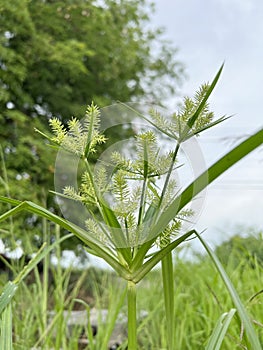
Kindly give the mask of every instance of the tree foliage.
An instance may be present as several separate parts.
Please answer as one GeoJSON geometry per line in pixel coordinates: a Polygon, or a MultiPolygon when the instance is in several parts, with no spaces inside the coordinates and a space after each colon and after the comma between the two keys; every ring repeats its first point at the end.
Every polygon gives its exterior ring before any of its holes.
{"type": "MultiPolygon", "coordinates": [[[[74,0],[61,1],[15,0],[11,2],[2,1],[1,11],[1,71],[2,103],[13,103],[15,108],[28,115],[59,115],[66,119],[73,115],[80,117],[83,113],[83,107],[93,100],[101,106],[110,103],[114,100],[128,101],[133,98],[147,95],[157,101],[161,101],[160,93],[164,88],[156,90],[155,81],[161,82],[164,77],[177,78],[180,73],[178,63],[171,57],[176,51],[163,43],[158,56],[154,57],[151,47],[159,41],[160,31],[152,31],[148,29],[144,29],[149,22],[149,18],[145,11],[145,1],[119,1],[105,0],[102,6],[96,5],[96,1],[74,0]]],[[[173,84],[166,84],[167,89],[174,92],[176,78],[173,84]]]]}
{"type": "MultiPolygon", "coordinates": [[[[34,129],[46,130],[50,117],[56,117],[64,121],[70,119],[72,115],[79,117],[84,116],[86,105],[93,101],[102,107],[117,100],[126,101],[145,99],[159,103],[166,96],[175,90],[182,73],[182,66],[176,61],[176,50],[162,40],[162,29],[150,29],[150,14],[153,10],[152,5],[146,1],[108,0],[101,1],[85,0],[67,0],[63,1],[49,0],[0,0],[0,102],[1,184],[0,193],[18,198],[39,201],[47,201],[43,194],[53,187],[53,167],[55,154],[45,146],[41,137],[37,138],[34,129]]],[[[47,205],[54,206],[50,200],[47,205]]]]}
{"type": "Polygon", "coordinates": [[[240,267],[241,262],[249,264],[253,268],[257,262],[257,264],[263,265],[263,247],[262,232],[250,232],[249,236],[243,237],[239,235],[235,235],[228,240],[224,242],[216,248],[216,253],[224,265],[228,265],[233,268],[240,267]]]}

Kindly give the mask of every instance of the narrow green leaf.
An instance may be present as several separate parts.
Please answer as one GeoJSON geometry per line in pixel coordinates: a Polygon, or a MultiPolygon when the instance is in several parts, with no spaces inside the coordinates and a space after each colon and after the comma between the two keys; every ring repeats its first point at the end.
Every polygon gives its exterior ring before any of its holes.
{"type": "Polygon", "coordinates": [[[148,241],[141,245],[137,251],[135,256],[132,262],[131,266],[131,270],[133,271],[137,271],[142,266],[146,255],[156,240],[156,238],[153,239],[148,241]]]}
{"type": "Polygon", "coordinates": [[[52,249],[51,246],[46,250],[44,250],[45,246],[46,246],[46,242],[42,245],[34,257],[30,260],[28,264],[23,267],[23,268],[13,282],[17,284],[18,284],[34,269],[37,265],[55,246],[61,242],[56,241],[52,246],[52,249]]]}
{"type": "Polygon", "coordinates": [[[180,244],[183,242],[190,236],[196,232],[195,230],[191,230],[176,239],[171,243],[157,252],[139,268],[137,269],[133,269],[134,272],[131,277],[134,282],[137,283],[157,264],[170,252],[180,244]]]}
{"type": "MultiPolygon", "coordinates": [[[[24,206],[25,205],[21,202],[19,202],[19,204],[15,207],[7,211],[1,215],[0,216],[0,221],[3,221],[7,219],[8,217],[16,215],[18,213],[23,210],[24,206]]],[[[5,201],[6,197],[1,197],[4,199],[1,201],[8,203],[10,202],[9,201],[5,201]]],[[[13,203],[9,203],[11,204],[13,205],[13,203]]],[[[9,199],[8,197],[7,199],[9,199]]]]}
{"type": "Polygon", "coordinates": [[[46,247],[46,243],[45,242],[37,252],[34,257],[30,260],[28,264],[24,266],[24,267],[15,279],[14,282],[15,283],[19,284],[37,265],[40,261],[46,257],[52,250],[59,245],[64,241],[72,237],[74,235],[72,234],[67,234],[54,242],[53,244],[46,247]]]}
{"type": "Polygon", "coordinates": [[[119,274],[125,279],[129,279],[129,272],[118,262],[117,258],[110,249],[105,246],[95,238],[88,234],[89,233],[78,226],[62,218],[42,207],[32,202],[27,202],[13,201],[6,197],[0,196],[0,201],[12,204],[16,204],[19,203],[19,205],[1,216],[0,217],[0,221],[1,221],[12,215],[24,210],[34,213],[49,220],[50,221],[55,223],[62,227],[71,232],[90,248],[92,249],[103,259],[119,274]]]}
{"type": "Polygon", "coordinates": [[[109,227],[109,229],[111,232],[111,236],[112,242],[117,249],[119,253],[123,256],[124,260],[129,264],[131,260],[132,256],[131,255],[131,250],[129,246],[128,248],[128,243],[123,233],[122,229],[116,216],[113,210],[106,205],[105,205],[102,200],[100,204],[101,205],[106,222],[109,227]]]}
{"type": "MultiPolygon", "coordinates": [[[[147,253],[151,247],[153,243],[154,243],[156,238],[154,236],[154,239],[150,240],[147,241],[140,246],[135,256],[131,265],[131,269],[134,271],[138,269],[138,268],[142,266],[144,259],[147,253]]],[[[155,203],[151,203],[148,208],[145,214],[144,219],[143,221],[148,224],[152,218],[154,218],[155,215],[158,208],[155,203]]]]}
{"type": "MultiPolygon", "coordinates": [[[[209,87],[204,97],[199,105],[197,109],[191,118],[190,117],[187,123],[187,130],[182,134],[187,133],[188,133],[189,129],[191,129],[196,121],[199,115],[202,111],[208,99],[215,87],[218,81],[220,76],[223,69],[224,64],[223,63],[219,70],[209,87]]],[[[184,139],[184,137],[181,138],[184,139]]]]}
{"type": "Polygon", "coordinates": [[[0,316],[2,313],[5,309],[10,303],[18,287],[16,283],[9,281],[4,287],[2,293],[0,297],[0,316]]]}
{"type": "Polygon", "coordinates": [[[160,216],[158,220],[150,230],[149,239],[156,237],[159,233],[163,231],[170,221],[177,215],[179,211],[189,203],[199,193],[217,178],[232,166],[262,144],[263,142],[263,128],[245,140],[237,146],[222,157],[215,163],[211,166],[189,185],[169,206],[160,216]]]}
{"type": "Polygon", "coordinates": [[[209,341],[205,349],[206,350],[220,350],[223,341],[231,321],[236,311],[236,309],[232,309],[227,313],[223,313],[225,314],[221,315],[214,329],[212,334],[209,339],[209,341]]]}
{"type": "Polygon", "coordinates": [[[196,234],[202,244],[209,255],[216,268],[222,279],[228,291],[237,310],[240,318],[244,325],[246,331],[247,337],[253,350],[262,350],[259,339],[255,331],[249,316],[236,291],[231,281],[219,260],[215,254],[209,246],[196,231],[196,234]]]}
{"type": "Polygon", "coordinates": [[[96,350],[95,341],[92,327],[91,323],[90,310],[91,309],[90,305],[83,300],[81,299],[74,299],[74,301],[81,304],[85,307],[87,314],[87,324],[86,328],[87,336],[89,344],[89,346],[90,350],[96,350]]]}
{"type": "Polygon", "coordinates": [[[12,342],[12,307],[11,303],[9,303],[2,313],[1,316],[1,325],[0,344],[0,349],[7,350],[11,350],[13,349],[12,342]]]}
{"type": "Polygon", "coordinates": [[[125,298],[127,294],[127,289],[125,288],[123,292],[119,294],[118,295],[116,299],[116,303],[112,303],[107,316],[107,325],[105,328],[103,343],[101,347],[103,349],[107,349],[113,331],[116,324],[118,315],[124,302],[125,298]]]}
{"type": "Polygon", "coordinates": [[[8,197],[0,196],[0,197],[4,199],[1,201],[9,204],[10,204],[14,206],[17,206],[22,203],[21,201],[13,199],[8,197]]]}
{"type": "MultiPolygon", "coordinates": [[[[263,129],[254,134],[230,151],[215,163],[211,166],[196,179],[178,196],[175,199],[154,223],[149,230],[148,239],[139,249],[133,261],[131,268],[134,271],[141,266],[145,256],[160,232],[162,232],[169,223],[180,211],[184,207],[199,193],[233,165],[263,143],[263,129]]],[[[146,213],[147,221],[156,214],[156,207],[149,207],[148,212],[146,213]]]]}
{"type": "Polygon", "coordinates": [[[187,138],[184,139],[186,140],[194,136],[194,135],[198,135],[202,132],[211,128],[215,126],[232,117],[233,116],[224,116],[212,122],[207,125],[203,126],[205,127],[201,127],[196,131],[194,131],[188,134],[187,138]]]}
{"type": "Polygon", "coordinates": [[[118,101],[118,103],[128,109],[133,112],[147,122],[151,125],[155,127],[155,128],[169,137],[173,139],[177,139],[173,133],[170,133],[166,130],[160,127],[153,122],[142,114],[142,113],[130,106],[129,105],[122,102],[118,101]]]}
{"type": "Polygon", "coordinates": [[[174,350],[174,331],[175,327],[174,316],[174,280],[173,269],[172,252],[168,252],[161,261],[162,267],[162,273],[163,287],[165,307],[166,323],[166,329],[168,348],[170,350],[174,350]]]}
{"type": "Polygon", "coordinates": [[[61,238],[45,249],[45,242],[36,254],[22,270],[14,280],[15,281],[9,281],[4,287],[2,293],[0,297],[0,315],[5,309],[9,304],[14,296],[19,284],[37,265],[47,254],[51,252],[54,248],[65,240],[73,236],[72,233],[61,238]]]}

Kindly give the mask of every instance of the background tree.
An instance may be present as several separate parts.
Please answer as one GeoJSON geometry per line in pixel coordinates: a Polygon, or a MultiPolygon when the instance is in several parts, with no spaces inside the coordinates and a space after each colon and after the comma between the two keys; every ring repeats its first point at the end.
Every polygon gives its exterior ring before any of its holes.
{"type": "MultiPolygon", "coordinates": [[[[49,117],[56,116],[65,121],[72,116],[83,117],[86,105],[93,101],[101,107],[117,100],[126,101],[145,99],[159,103],[167,96],[174,92],[182,73],[182,65],[177,62],[175,49],[162,39],[162,29],[150,30],[150,15],[154,7],[146,1],[132,0],[128,1],[122,0],[117,1],[67,0],[63,1],[49,0],[0,0],[0,103],[1,183],[1,193],[20,199],[27,199],[37,201],[46,201],[44,194],[52,187],[54,155],[44,144],[43,140],[35,134],[34,127],[45,131],[49,117]]],[[[30,218],[22,221],[16,232],[29,229],[35,222],[30,218]]],[[[54,206],[53,202],[48,199],[47,206],[54,206]]]]}
{"type": "Polygon", "coordinates": [[[216,248],[216,253],[219,258],[224,265],[233,268],[241,267],[240,262],[248,264],[253,268],[256,262],[262,266],[263,264],[263,245],[262,232],[257,232],[254,230],[246,230],[247,237],[243,237],[237,234],[232,237],[228,240],[224,242],[216,248]]]}

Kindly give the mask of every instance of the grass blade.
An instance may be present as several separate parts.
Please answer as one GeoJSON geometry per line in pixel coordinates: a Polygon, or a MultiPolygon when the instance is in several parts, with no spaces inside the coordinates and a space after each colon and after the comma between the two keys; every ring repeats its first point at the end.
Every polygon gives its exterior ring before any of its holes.
{"type": "Polygon", "coordinates": [[[151,229],[149,235],[149,239],[156,237],[159,233],[163,231],[168,224],[184,206],[191,202],[192,199],[205,188],[217,178],[232,166],[262,144],[263,142],[263,128],[245,140],[222,157],[215,163],[211,166],[189,185],[170,205],[160,216],[158,221],[154,225],[151,229]]]}
{"type": "Polygon", "coordinates": [[[212,260],[226,287],[238,312],[239,316],[243,323],[245,328],[248,340],[253,350],[262,350],[259,339],[250,320],[249,316],[238,295],[232,283],[222,265],[219,260],[215,254],[208,245],[196,231],[197,236],[212,260]]]}
{"type": "Polygon", "coordinates": [[[2,313],[1,316],[1,326],[0,345],[0,349],[7,350],[11,350],[13,349],[12,344],[12,307],[11,303],[9,303],[2,313]]]}
{"type": "Polygon", "coordinates": [[[107,326],[105,327],[103,343],[101,348],[103,349],[107,349],[112,333],[116,324],[117,320],[120,310],[123,305],[125,298],[127,294],[127,290],[126,288],[119,294],[117,291],[116,295],[114,292],[115,298],[113,302],[112,301],[108,309],[107,322],[107,326]]]}
{"type": "Polygon", "coordinates": [[[0,201],[3,202],[18,205],[14,208],[0,216],[0,221],[4,220],[9,216],[16,214],[21,211],[24,210],[34,213],[55,223],[71,232],[83,242],[87,246],[92,249],[112,267],[118,274],[128,280],[128,273],[126,269],[120,264],[115,255],[113,255],[112,251],[105,246],[98,240],[94,237],[91,236],[88,232],[76,225],[66,220],[51,212],[45,208],[38,205],[34,203],[29,201],[21,202],[14,200],[8,198],[0,195],[0,201]]]}
{"type": "MultiPolygon", "coordinates": [[[[215,87],[218,81],[223,69],[224,64],[222,64],[219,70],[209,87],[203,99],[199,105],[196,111],[193,115],[188,121],[187,124],[187,129],[183,133],[187,134],[188,130],[191,129],[198,118],[199,115],[202,111],[208,99],[215,87]]],[[[184,140],[184,135],[183,138],[184,140]]]]}
{"type": "Polygon", "coordinates": [[[173,267],[172,254],[170,251],[162,260],[162,272],[163,286],[164,298],[165,308],[166,322],[166,326],[167,332],[166,330],[167,337],[168,349],[173,350],[174,348],[174,329],[175,325],[174,318],[174,284],[173,267]]]}
{"type": "MultiPolygon", "coordinates": [[[[5,286],[0,297],[0,315],[3,313],[6,308],[10,303],[17,289],[17,284],[10,281],[5,285],[5,286]]],[[[2,347],[1,348],[2,350],[2,347]]]]}
{"type": "Polygon", "coordinates": [[[222,343],[228,328],[233,317],[236,311],[236,309],[231,309],[228,313],[224,313],[219,319],[215,327],[207,345],[205,349],[206,350],[220,350],[222,343]]]}
{"type": "Polygon", "coordinates": [[[72,237],[72,233],[61,238],[48,247],[49,248],[44,249],[45,245],[44,243],[42,246],[36,254],[30,261],[21,271],[18,275],[14,280],[15,281],[9,281],[4,287],[1,295],[0,296],[0,315],[10,303],[13,297],[14,296],[19,284],[37,265],[40,261],[58,245],[68,238],[72,237]]]}
{"type": "Polygon", "coordinates": [[[195,230],[192,230],[179,237],[171,243],[169,244],[165,247],[160,250],[156,253],[139,268],[135,270],[133,271],[135,271],[132,276],[133,282],[138,283],[154,266],[159,262],[169,253],[188,238],[190,236],[196,232],[195,230]]]}
{"type": "Polygon", "coordinates": [[[113,243],[118,250],[118,251],[123,257],[127,263],[130,263],[132,257],[131,254],[131,250],[129,246],[127,241],[124,236],[120,225],[116,216],[113,210],[106,205],[101,200],[101,205],[107,224],[108,225],[110,230],[112,230],[111,237],[113,243]]]}

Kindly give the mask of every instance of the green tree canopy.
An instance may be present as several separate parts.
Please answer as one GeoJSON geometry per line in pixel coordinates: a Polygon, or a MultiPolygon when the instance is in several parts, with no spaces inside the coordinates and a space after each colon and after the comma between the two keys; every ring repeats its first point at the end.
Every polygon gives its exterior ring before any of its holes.
{"type": "Polygon", "coordinates": [[[228,265],[233,268],[237,268],[241,264],[245,264],[249,263],[251,267],[255,267],[255,261],[262,266],[263,262],[263,245],[262,232],[255,232],[253,229],[251,233],[248,229],[249,236],[243,237],[239,235],[235,235],[228,240],[224,242],[216,248],[216,253],[219,258],[224,265],[228,265]]]}
{"type": "MultiPolygon", "coordinates": [[[[52,116],[56,116],[65,121],[72,116],[83,117],[87,104],[93,101],[101,107],[117,100],[126,101],[145,99],[159,103],[167,96],[175,92],[179,79],[182,75],[182,65],[176,60],[176,50],[162,39],[162,30],[150,28],[150,14],[154,7],[146,1],[132,0],[106,0],[102,1],[84,0],[67,0],[63,1],[49,0],[0,0],[0,128],[1,194],[10,195],[19,199],[41,200],[42,195],[52,188],[54,159],[55,154],[45,146],[42,138],[35,134],[34,127],[45,131],[48,119],[52,116]]],[[[20,224],[26,229],[25,222],[32,222],[31,218],[20,224]]],[[[49,201],[48,206],[54,206],[53,202],[49,201]]]]}

